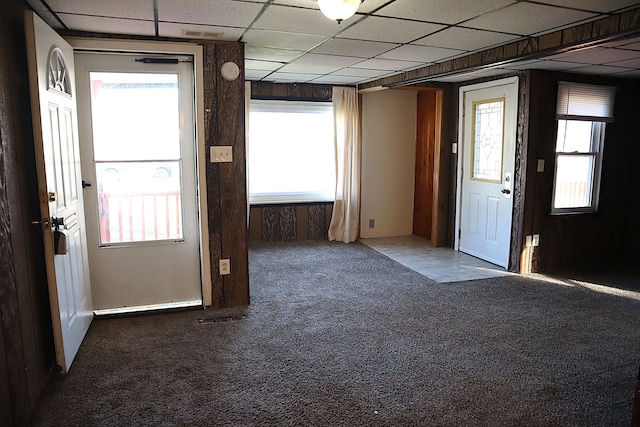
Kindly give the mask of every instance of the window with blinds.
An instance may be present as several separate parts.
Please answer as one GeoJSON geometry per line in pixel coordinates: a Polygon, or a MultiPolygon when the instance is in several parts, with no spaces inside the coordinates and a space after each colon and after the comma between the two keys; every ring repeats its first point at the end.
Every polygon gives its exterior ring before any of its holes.
{"type": "Polygon", "coordinates": [[[559,82],[556,114],[557,128],[554,188],[551,213],[555,214],[593,212],[597,211],[598,205],[602,157],[606,124],[613,122],[613,113],[616,87],[602,86],[565,82],[559,82]]]}

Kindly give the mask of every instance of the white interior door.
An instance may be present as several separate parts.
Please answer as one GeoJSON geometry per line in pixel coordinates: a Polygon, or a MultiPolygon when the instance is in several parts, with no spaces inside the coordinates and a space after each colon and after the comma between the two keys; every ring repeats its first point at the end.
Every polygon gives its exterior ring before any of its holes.
{"type": "Polygon", "coordinates": [[[85,204],[94,308],[98,310],[131,310],[170,305],[198,305],[202,303],[197,215],[195,148],[193,63],[190,57],[154,57],[126,54],[77,53],[76,58],[82,162],[87,187],[85,204]]]}
{"type": "Polygon", "coordinates": [[[91,289],[89,278],[83,210],[76,112],[76,95],[74,81],[74,60],[72,48],[54,31],[32,12],[27,12],[25,17],[37,174],[46,265],[57,364],[64,374],[68,371],[93,318],[91,289]],[[54,227],[68,242],[57,244],[62,250],[54,250],[54,227]]]}
{"type": "Polygon", "coordinates": [[[458,248],[462,251],[506,268],[508,267],[512,221],[513,200],[512,196],[515,159],[518,88],[517,78],[461,88],[462,157],[459,162],[461,180],[459,188],[459,202],[458,223],[459,227],[458,248]]]}

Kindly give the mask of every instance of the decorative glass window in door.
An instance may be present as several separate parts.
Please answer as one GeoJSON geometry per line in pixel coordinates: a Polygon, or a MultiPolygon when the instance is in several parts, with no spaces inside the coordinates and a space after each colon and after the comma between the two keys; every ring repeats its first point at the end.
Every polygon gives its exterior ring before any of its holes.
{"type": "Polygon", "coordinates": [[[471,178],[478,180],[500,183],[502,179],[503,147],[504,135],[504,114],[505,98],[486,100],[473,103],[472,135],[473,135],[471,178]]]}
{"type": "Polygon", "coordinates": [[[71,96],[71,87],[69,79],[69,76],[62,52],[60,48],[54,47],[51,51],[49,57],[48,84],[48,89],[53,89],[71,96]]]}

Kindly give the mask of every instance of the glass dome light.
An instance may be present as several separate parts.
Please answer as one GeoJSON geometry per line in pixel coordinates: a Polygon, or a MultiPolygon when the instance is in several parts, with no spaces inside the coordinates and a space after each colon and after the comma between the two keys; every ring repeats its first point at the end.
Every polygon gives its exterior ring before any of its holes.
{"type": "Polygon", "coordinates": [[[339,23],[344,20],[349,18],[354,15],[363,0],[318,0],[318,4],[323,14],[330,19],[335,20],[339,23]]]}

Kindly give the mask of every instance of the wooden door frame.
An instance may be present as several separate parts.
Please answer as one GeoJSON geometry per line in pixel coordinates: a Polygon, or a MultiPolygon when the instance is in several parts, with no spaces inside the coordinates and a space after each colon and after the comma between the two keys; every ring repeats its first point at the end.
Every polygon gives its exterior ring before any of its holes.
{"type": "Polygon", "coordinates": [[[196,188],[198,203],[197,211],[198,215],[199,248],[203,307],[212,306],[212,283],[209,236],[206,178],[206,163],[207,159],[205,141],[204,88],[204,59],[202,46],[193,43],[144,41],[110,39],[70,37],[65,40],[76,50],[85,50],[109,52],[110,51],[140,53],[163,53],[192,55],[194,59],[194,106],[195,134],[197,147],[195,163],[198,170],[196,188]]]}
{"type": "MultiPolygon", "coordinates": [[[[465,160],[463,156],[464,150],[464,116],[463,116],[465,105],[465,93],[470,91],[477,90],[486,89],[498,86],[515,85],[519,94],[519,77],[509,77],[476,84],[461,86],[459,90],[458,115],[458,143],[457,152],[458,157],[456,177],[455,213],[454,228],[454,250],[459,251],[461,220],[462,182],[463,176],[462,171],[462,167],[465,160]]],[[[510,237],[513,232],[513,222],[517,216],[513,215],[509,229],[510,237]]],[[[507,261],[508,265],[506,269],[508,271],[511,263],[511,256],[509,256],[507,261]]],[[[517,172],[514,165],[513,179],[515,184],[515,179],[517,172]]],[[[517,146],[517,123],[516,126],[516,139],[515,143],[517,146]]],[[[508,253],[511,254],[511,246],[508,253]]],[[[516,105],[516,112],[518,107],[516,105]]]]}

